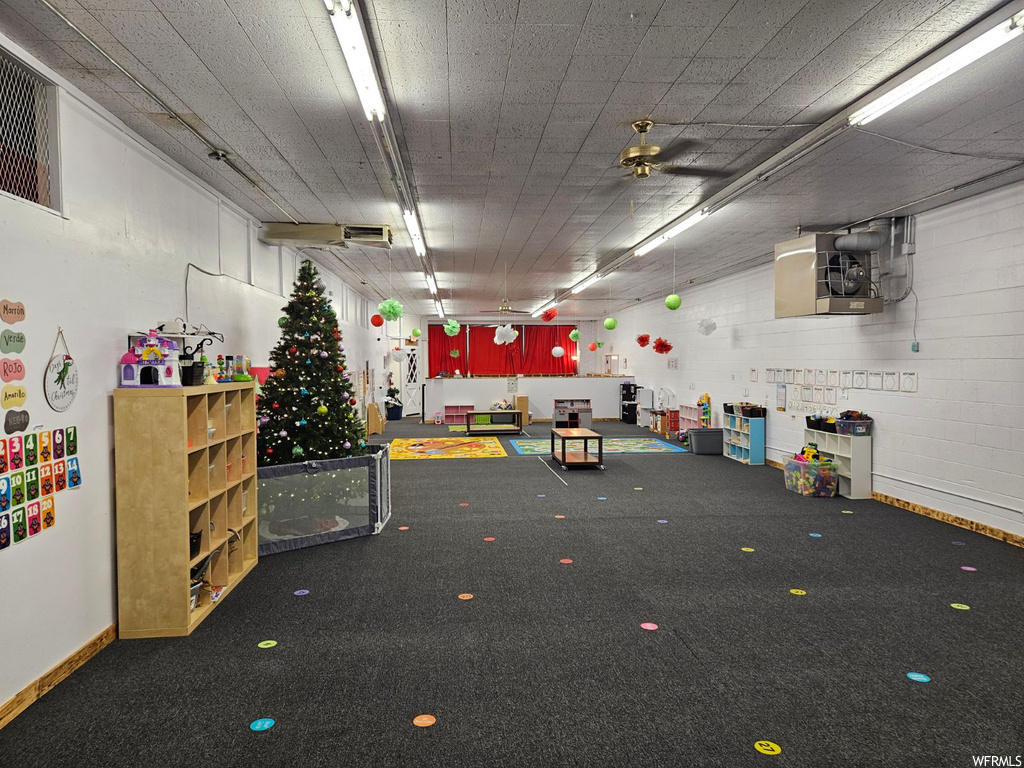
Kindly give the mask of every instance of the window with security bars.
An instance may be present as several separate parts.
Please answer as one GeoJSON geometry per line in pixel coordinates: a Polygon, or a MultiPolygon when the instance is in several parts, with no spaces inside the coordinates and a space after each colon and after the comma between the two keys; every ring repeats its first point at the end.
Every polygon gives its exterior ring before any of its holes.
{"type": "Polygon", "coordinates": [[[58,208],[53,167],[56,156],[54,137],[54,87],[0,50],[0,190],[53,209],[58,208]]]}

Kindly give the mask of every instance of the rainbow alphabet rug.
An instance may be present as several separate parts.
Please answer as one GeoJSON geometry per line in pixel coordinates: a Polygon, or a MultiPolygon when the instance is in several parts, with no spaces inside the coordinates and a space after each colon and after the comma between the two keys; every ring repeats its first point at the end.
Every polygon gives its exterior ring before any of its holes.
{"type": "Polygon", "coordinates": [[[391,460],[428,459],[472,459],[506,457],[507,455],[499,440],[493,437],[479,437],[475,438],[406,438],[396,439],[391,442],[391,460]]]}

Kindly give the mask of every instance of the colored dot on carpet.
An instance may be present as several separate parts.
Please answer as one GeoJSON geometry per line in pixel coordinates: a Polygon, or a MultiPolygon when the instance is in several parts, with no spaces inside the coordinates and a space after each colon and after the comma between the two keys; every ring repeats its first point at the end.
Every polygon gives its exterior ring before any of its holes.
{"type": "Polygon", "coordinates": [[[930,682],[931,678],[927,675],[919,672],[906,672],[906,677],[915,682],[924,683],[930,682]]]}
{"type": "Polygon", "coordinates": [[[473,594],[469,593],[463,593],[458,595],[458,599],[466,601],[466,600],[470,600],[474,598],[473,594]]]}
{"type": "Polygon", "coordinates": [[[659,628],[657,624],[650,622],[645,622],[640,624],[641,628],[648,631],[653,631],[659,628]]]}
{"type": "Polygon", "coordinates": [[[271,640],[266,640],[258,643],[258,647],[263,649],[275,647],[278,644],[277,641],[271,640]]]}
{"type": "Polygon", "coordinates": [[[490,536],[486,537],[482,539],[486,542],[492,542],[496,540],[496,537],[490,536]]]}
{"type": "Polygon", "coordinates": [[[468,507],[469,505],[470,504],[466,502],[462,502],[458,505],[461,507],[468,507]]]}
{"type": "Polygon", "coordinates": [[[398,529],[400,531],[406,531],[410,529],[410,527],[408,526],[399,526],[398,529]]]}
{"type": "Polygon", "coordinates": [[[601,497],[597,497],[597,499],[602,501],[607,500],[607,497],[603,497],[603,496],[601,497]]]}
{"type": "Polygon", "coordinates": [[[970,609],[969,605],[960,603],[953,603],[949,605],[954,609],[966,611],[970,609]]]}
{"type": "Polygon", "coordinates": [[[309,594],[309,590],[303,589],[299,589],[301,590],[296,590],[293,594],[297,596],[302,596],[307,595],[309,594]]]}
{"type": "Polygon", "coordinates": [[[791,589],[790,592],[795,595],[801,596],[807,594],[805,590],[799,589],[791,589]]]}
{"type": "Polygon", "coordinates": [[[634,487],[634,491],[642,491],[643,489],[643,487],[634,487]]]}
{"type": "Polygon", "coordinates": [[[546,495],[544,494],[537,494],[537,498],[546,498],[546,495]]]}
{"type": "Polygon", "coordinates": [[[822,536],[822,534],[818,533],[810,533],[809,536],[815,538],[821,538],[822,536]]]}
{"type": "Polygon", "coordinates": [[[423,728],[430,727],[436,723],[436,717],[428,714],[422,714],[415,717],[412,722],[415,726],[423,728]]]}
{"type": "Polygon", "coordinates": [[[966,544],[965,542],[961,541],[954,541],[951,543],[955,546],[965,546],[966,544]]]}
{"type": "Polygon", "coordinates": [[[564,558],[559,561],[562,564],[569,564],[573,563],[573,560],[568,558],[564,558]]]}
{"type": "Polygon", "coordinates": [[[661,524],[665,524],[669,521],[664,519],[660,519],[656,521],[661,524]]]}
{"type": "Polygon", "coordinates": [[[275,725],[275,720],[270,718],[261,718],[253,721],[250,725],[250,730],[257,732],[267,731],[275,725]]]}
{"type": "Polygon", "coordinates": [[[554,515],[555,519],[565,519],[566,516],[564,515],[554,515]]]}
{"type": "Polygon", "coordinates": [[[852,510],[842,510],[842,514],[846,514],[850,515],[854,514],[852,510]]]}
{"type": "Polygon", "coordinates": [[[772,755],[776,755],[781,753],[782,749],[778,744],[770,741],[763,740],[754,743],[754,746],[757,751],[763,754],[772,755]]]}
{"type": "Polygon", "coordinates": [[[743,547],[742,546],[741,551],[746,552],[754,552],[755,550],[754,548],[748,547],[743,547]]]}
{"type": "Polygon", "coordinates": [[[970,566],[961,566],[961,570],[969,572],[974,572],[978,570],[976,567],[970,566]]]}

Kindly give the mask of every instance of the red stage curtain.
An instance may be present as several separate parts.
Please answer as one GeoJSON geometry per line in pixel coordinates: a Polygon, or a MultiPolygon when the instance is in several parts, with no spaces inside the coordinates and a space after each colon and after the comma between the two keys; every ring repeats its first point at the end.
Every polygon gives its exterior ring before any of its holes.
{"type": "Polygon", "coordinates": [[[569,334],[575,326],[561,325],[544,325],[542,326],[525,326],[522,333],[524,344],[524,358],[521,372],[525,374],[576,374],[578,370],[578,361],[572,358],[578,355],[578,344],[569,339],[569,334]],[[554,346],[564,347],[565,353],[561,358],[553,357],[551,351],[554,346]]]}
{"type": "MultiPolygon", "coordinates": [[[[487,326],[471,326],[469,333],[469,363],[466,368],[474,375],[514,375],[522,371],[522,346],[519,338],[510,344],[495,345],[493,340],[495,328],[487,326]]],[[[513,326],[522,334],[522,327],[513,326]]]]}
{"type": "Polygon", "coordinates": [[[428,325],[429,377],[435,377],[439,372],[444,371],[451,377],[457,367],[465,375],[467,367],[466,326],[462,326],[456,336],[450,337],[445,334],[442,325],[428,325]],[[461,355],[456,358],[450,357],[450,352],[457,349],[461,355]]]}

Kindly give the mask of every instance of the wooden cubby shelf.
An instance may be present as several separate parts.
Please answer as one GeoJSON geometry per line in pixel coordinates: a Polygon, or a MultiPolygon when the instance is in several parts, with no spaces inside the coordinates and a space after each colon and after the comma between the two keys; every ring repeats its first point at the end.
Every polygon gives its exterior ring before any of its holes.
{"type": "Polygon", "coordinates": [[[121,388],[114,391],[118,597],[118,629],[120,638],[184,636],[190,634],[258,563],[257,484],[255,476],[256,432],[255,393],[252,381],[208,386],[173,388],[121,388]],[[194,608],[192,608],[191,571],[208,563],[194,608]],[[199,550],[194,557],[189,549],[192,534],[200,534],[199,550]],[[217,602],[211,601],[211,588],[221,589],[217,602]]]}

